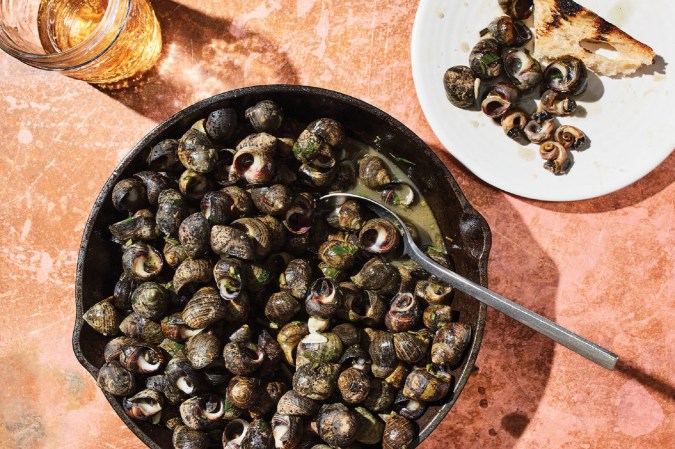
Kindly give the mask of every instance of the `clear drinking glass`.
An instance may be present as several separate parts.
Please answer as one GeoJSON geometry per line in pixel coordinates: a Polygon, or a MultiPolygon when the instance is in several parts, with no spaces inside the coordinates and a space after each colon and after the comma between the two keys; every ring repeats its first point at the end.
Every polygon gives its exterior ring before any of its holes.
{"type": "Polygon", "coordinates": [[[138,76],[152,67],[160,55],[162,43],[160,27],[152,7],[147,0],[0,0],[0,48],[22,62],[41,69],[59,71],[70,77],[98,84],[115,83],[138,76]]]}

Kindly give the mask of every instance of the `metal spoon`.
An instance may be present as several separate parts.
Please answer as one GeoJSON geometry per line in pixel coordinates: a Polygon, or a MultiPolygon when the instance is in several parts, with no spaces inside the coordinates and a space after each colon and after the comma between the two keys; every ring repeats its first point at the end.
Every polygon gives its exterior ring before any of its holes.
{"type": "Polygon", "coordinates": [[[321,197],[322,200],[332,198],[346,197],[364,201],[368,207],[381,217],[395,220],[403,235],[404,253],[419,264],[426,271],[472,297],[542,334],[601,366],[610,370],[614,369],[618,359],[617,355],[578,335],[562,327],[550,320],[488,289],[469,280],[433,261],[415,244],[407,227],[397,215],[385,206],[369,198],[359,195],[348,193],[333,193],[321,197]]]}

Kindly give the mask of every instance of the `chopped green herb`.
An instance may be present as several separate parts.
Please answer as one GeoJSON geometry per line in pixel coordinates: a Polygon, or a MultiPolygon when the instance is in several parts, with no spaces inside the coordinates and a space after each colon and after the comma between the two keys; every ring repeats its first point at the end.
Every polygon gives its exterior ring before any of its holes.
{"type": "Polygon", "coordinates": [[[432,254],[441,255],[445,255],[445,253],[442,249],[431,246],[427,248],[427,253],[432,254]]]}
{"type": "Polygon", "coordinates": [[[119,222],[118,224],[127,223],[133,220],[136,217],[131,216],[119,222]]]}
{"type": "Polygon", "coordinates": [[[347,244],[345,245],[339,245],[335,246],[332,248],[332,252],[336,255],[340,256],[343,255],[353,255],[358,251],[358,247],[354,245],[347,244]]]}
{"type": "Polygon", "coordinates": [[[413,166],[415,166],[417,165],[413,162],[407,159],[397,156],[390,152],[390,155],[396,162],[403,163],[413,166]]]}
{"type": "Polygon", "coordinates": [[[480,60],[481,64],[485,64],[486,67],[497,61],[499,61],[499,56],[493,53],[489,52],[488,53],[484,53],[480,58],[480,60]]]}
{"type": "Polygon", "coordinates": [[[176,239],[173,238],[169,236],[165,236],[164,239],[166,243],[173,245],[180,245],[180,242],[176,239]]]}

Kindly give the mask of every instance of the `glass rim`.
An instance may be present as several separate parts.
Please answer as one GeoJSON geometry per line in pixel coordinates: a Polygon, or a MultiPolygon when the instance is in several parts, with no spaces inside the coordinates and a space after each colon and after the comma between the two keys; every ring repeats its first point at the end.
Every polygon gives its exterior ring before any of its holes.
{"type": "Polygon", "coordinates": [[[13,47],[10,39],[8,43],[4,29],[0,24],[0,48],[11,56],[26,64],[47,70],[60,71],[76,69],[88,64],[100,57],[116,42],[125,27],[130,14],[132,0],[110,0],[100,22],[89,36],[75,46],[60,52],[43,54],[26,52],[13,47]],[[116,16],[125,3],[126,9],[121,25],[110,42],[102,49],[93,55],[86,54],[89,50],[102,42],[114,25],[116,16]]]}

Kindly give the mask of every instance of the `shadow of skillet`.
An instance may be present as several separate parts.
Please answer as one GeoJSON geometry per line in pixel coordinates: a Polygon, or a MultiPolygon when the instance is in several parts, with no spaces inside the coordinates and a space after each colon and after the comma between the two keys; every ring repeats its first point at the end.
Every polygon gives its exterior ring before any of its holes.
{"type": "Polygon", "coordinates": [[[139,113],[156,121],[162,121],[182,109],[198,101],[219,93],[251,84],[274,84],[278,83],[297,84],[297,73],[287,57],[272,41],[256,33],[248,32],[238,38],[230,32],[231,20],[212,17],[169,0],[154,0],[153,6],[162,31],[163,45],[161,56],[155,67],[139,79],[128,82],[129,86],[120,85],[99,87],[101,91],[139,113]]]}
{"type": "Polygon", "coordinates": [[[675,181],[675,150],[654,170],[638,181],[620,190],[601,197],[575,202],[560,202],[556,203],[528,200],[532,204],[545,209],[565,213],[599,213],[621,209],[639,204],[664,190],[675,181]]]}
{"type": "MultiPolygon", "coordinates": [[[[537,409],[546,389],[552,366],[554,342],[494,310],[489,310],[485,334],[475,370],[449,416],[420,447],[426,449],[455,448],[511,448],[515,447],[537,409]]],[[[487,220],[492,230],[493,242],[488,267],[490,288],[546,317],[555,321],[555,298],[559,280],[559,271],[552,260],[539,245],[528,230],[528,226],[507,200],[505,194],[484,183],[466,170],[442,149],[435,147],[435,151],[450,168],[470,202],[487,220]]]]}

